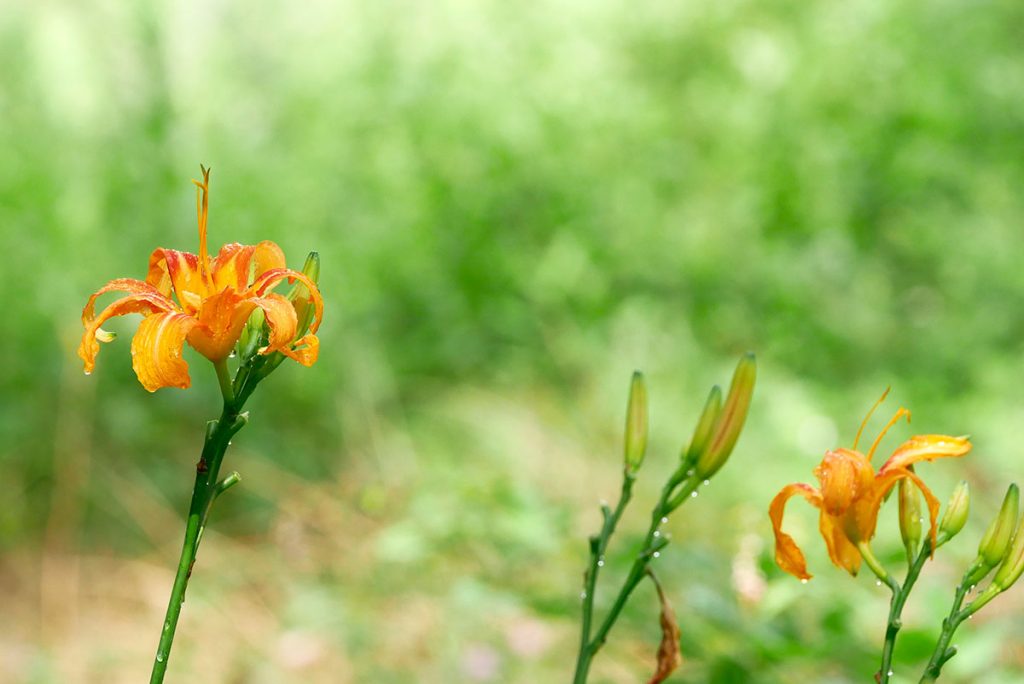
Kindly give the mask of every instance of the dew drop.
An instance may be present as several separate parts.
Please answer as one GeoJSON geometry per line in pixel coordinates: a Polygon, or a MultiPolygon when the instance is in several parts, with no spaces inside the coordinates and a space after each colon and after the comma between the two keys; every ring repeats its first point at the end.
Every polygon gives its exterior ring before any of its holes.
{"type": "Polygon", "coordinates": [[[893,670],[890,669],[887,674],[890,677],[892,677],[894,674],[893,670]]]}
{"type": "Polygon", "coordinates": [[[158,652],[156,656],[156,660],[160,663],[164,662],[165,657],[163,652],[158,652]]]}
{"type": "Polygon", "coordinates": [[[805,586],[808,582],[808,579],[805,578],[800,580],[801,584],[805,584],[805,586]]]}
{"type": "Polygon", "coordinates": [[[653,534],[654,537],[659,537],[661,536],[661,532],[659,530],[655,530],[653,534]]]}
{"type": "Polygon", "coordinates": [[[969,615],[968,614],[968,619],[973,619],[973,614],[969,615]]]}
{"type": "Polygon", "coordinates": [[[237,352],[234,350],[232,350],[229,354],[228,358],[234,358],[237,356],[237,352]]]}
{"type": "Polygon", "coordinates": [[[698,496],[698,492],[695,491],[691,493],[691,498],[695,498],[698,496]]]}
{"type": "Polygon", "coordinates": [[[662,517],[660,522],[663,524],[667,523],[668,522],[668,518],[666,517],[662,517]]]}
{"type": "Polygon", "coordinates": [[[704,480],[703,481],[703,485],[706,486],[710,484],[710,480],[706,479],[704,480]]]}
{"type": "Polygon", "coordinates": [[[691,477],[694,473],[694,469],[690,468],[692,469],[687,470],[685,474],[686,477],[691,477]]]}
{"type": "Polygon", "coordinates": [[[163,631],[166,632],[170,630],[171,626],[171,625],[170,621],[165,621],[163,628],[163,631]]]}
{"type": "Polygon", "coordinates": [[[586,591],[582,591],[580,595],[580,598],[584,600],[587,598],[587,594],[586,591]]]}
{"type": "Polygon", "coordinates": [[[876,580],[876,586],[881,586],[882,583],[881,580],[876,580]]]}
{"type": "Polygon", "coordinates": [[[602,567],[605,565],[605,561],[603,559],[599,559],[601,560],[598,560],[597,565],[598,567],[602,567]]]}
{"type": "Polygon", "coordinates": [[[660,556],[660,552],[656,551],[653,553],[653,557],[655,558],[659,558],[660,556]]]}
{"type": "Polygon", "coordinates": [[[84,373],[87,377],[88,376],[92,374],[92,371],[86,370],[85,369],[84,373]]]}

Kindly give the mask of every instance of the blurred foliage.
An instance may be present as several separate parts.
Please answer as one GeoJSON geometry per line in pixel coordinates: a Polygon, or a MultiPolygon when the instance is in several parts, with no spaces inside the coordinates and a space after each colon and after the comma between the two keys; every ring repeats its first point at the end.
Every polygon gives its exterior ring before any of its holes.
{"type": "MultiPolygon", "coordinates": [[[[977,449],[967,460],[920,468],[940,496],[963,476],[974,486],[973,520],[926,572],[907,612],[896,672],[913,674],[930,649],[953,584],[1021,460],[1024,216],[1024,4],[1007,1],[538,2],[78,3],[7,3],[0,14],[0,222],[4,227],[0,393],[0,680],[22,682],[135,682],[145,677],[167,595],[203,422],[217,411],[213,370],[192,353],[193,390],[145,394],[130,370],[131,319],[112,325],[122,339],[103,348],[95,375],[84,379],[76,356],[79,311],[89,293],[111,277],[141,277],[154,246],[196,250],[191,176],[212,165],[211,242],[276,240],[297,268],[310,248],[321,252],[326,310],[321,361],[311,370],[284,365],[252,401],[253,419],[227,460],[244,478],[215,512],[186,606],[170,674],[173,681],[274,682],[557,682],[571,674],[586,535],[598,526],[597,499],[616,494],[623,408],[630,371],[644,369],[652,393],[652,446],[618,553],[624,558],[710,384],[724,377],[739,352],[753,348],[763,369],[749,424],[729,467],[675,520],[661,575],[681,621],[684,661],[675,682],[864,682],[875,669],[887,599],[870,578],[851,579],[827,563],[811,511],[794,508],[786,522],[808,550],[814,580],[804,587],[774,568],[765,509],[771,495],[786,482],[808,479],[823,450],[849,442],[862,414],[887,384],[915,414],[914,432],[971,433],[977,449]]],[[[999,684],[1022,676],[1021,591],[1017,588],[963,629],[945,680],[999,684]]],[[[658,635],[656,599],[644,586],[595,663],[593,682],[634,681],[652,669],[658,635]]],[[[883,516],[877,548],[895,567],[901,552],[894,515],[883,516]]]]}

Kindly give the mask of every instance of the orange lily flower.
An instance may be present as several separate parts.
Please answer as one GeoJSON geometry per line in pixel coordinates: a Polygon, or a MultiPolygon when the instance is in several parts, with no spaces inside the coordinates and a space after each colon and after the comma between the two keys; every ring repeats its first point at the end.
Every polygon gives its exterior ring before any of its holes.
{"type": "Polygon", "coordinates": [[[914,463],[945,457],[961,457],[972,448],[967,438],[942,435],[917,435],[904,442],[875,473],[870,461],[885,433],[902,417],[910,418],[910,412],[901,407],[875,440],[867,454],[862,454],[856,450],[861,434],[870,415],[887,394],[887,389],[860,427],[852,449],[840,448],[826,453],[822,462],[813,471],[820,484],[819,489],[803,483],[788,484],[774,498],[769,508],[776,544],[775,559],[780,568],[805,581],[812,577],[807,571],[804,556],[792,537],[781,530],[785,504],[793,496],[799,494],[820,511],[819,528],[833,563],[856,576],[861,560],[858,544],[868,542],[874,535],[879,509],[887,493],[900,479],[909,479],[921,490],[927,503],[930,517],[930,534],[934,550],[940,503],[930,490],[910,468],[914,463]]]}
{"type": "Polygon", "coordinates": [[[202,168],[203,181],[193,181],[197,186],[199,255],[159,247],[151,254],[146,281],[128,278],[113,279],[90,296],[81,316],[85,330],[78,350],[87,374],[92,372],[101,342],[110,342],[115,336],[99,327],[111,317],[140,312],[144,317],[131,343],[133,367],[140,382],[150,393],[162,387],[190,387],[188,366],[181,356],[185,341],[215,364],[228,358],[250,316],[257,308],[263,310],[270,334],[267,346],[259,350],[262,355],[278,351],[308,367],[317,360],[319,343],[316,333],[322,318],[323,302],[316,284],[303,273],[287,269],[284,253],[276,243],[265,241],[253,246],[234,243],[224,245],[212,260],[207,253],[207,232],[209,169],[202,168]],[[310,290],[315,316],[308,333],[296,341],[298,319],[291,301],[271,291],[282,281],[300,281],[310,290]],[[115,290],[129,293],[95,314],[95,301],[100,295],[115,290]]]}

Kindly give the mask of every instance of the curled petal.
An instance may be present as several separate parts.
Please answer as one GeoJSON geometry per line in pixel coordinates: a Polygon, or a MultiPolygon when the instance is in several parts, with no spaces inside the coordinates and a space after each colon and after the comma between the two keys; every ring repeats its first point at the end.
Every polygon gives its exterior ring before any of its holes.
{"type": "Polygon", "coordinates": [[[943,435],[918,435],[911,438],[898,447],[891,457],[880,467],[879,473],[896,468],[904,468],[922,460],[929,461],[944,457],[960,457],[969,452],[972,446],[968,438],[943,435]]]}
{"type": "Polygon", "coordinates": [[[309,333],[295,342],[294,347],[286,347],[281,349],[282,353],[290,358],[307,367],[312,366],[318,358],[319,344],[318,338],[315,334],[309,333]]]}
{"type": "Polygon", "coordinates": [[[268,346],[261,350],[261,354],[269,354],[276,351],[284,351],[290,347],[296,335],[297,325],[297,317],[293,306],[285,297],[272,293],[265,297],[255,298],[248,300],[264,311],[269,330],[268,346]]]}
{"type": "Polygon", "coordinates": [[[304,274],[289,269],[280,268],[269,270],[257,277],[250,289],[248,294],[261,297],[271,290],[278,284],[286,279],[290,282],[297,280],[306,285],[310,292],[311,300],[314,306],[314,320],[309,329],[312,334],[316,332],[322,320],[323,306],[323,300],[317,284],[304,274]]]}
{"type": "Polygon", "coordinates": [[[190,386],[190,380],[187,363],[182,359],[182,348],[188,334],[198,322],[187,314],[176,312],[165,312],[147,316],[142,322],[132,341],[133,367],[140,382],[146,390],[152,392],[163,387],[173,387],[186,388],[190,386]]]}
{"type": "Polygon", "coordinates": [[[851,575],[856,576],[860,567],[861,559],[860,553],[845,532],[841,520],[829,515],[823,509],[819,522],[819,529],[825,541],[830,558],[835,565],[848,571],[851,575]]]}
{"type": "Polygon", "coordinates": [[[194,254],[170,249],[158,248],[151,254],[146,281],[166,296],[170,296],[172,289],[183,309],[188,313],[194,313],[198,308],[198,302],[206,290],[199,268],[199,258],[194,254]]]}
{"type": "Polygon", "coordinates": [[[87,373],[92,372],[95,366],[95,358],[99,351],[99,341],[110,342],[114,337],[100,328],[105,321],[112,317],[134,313],[157,313],[176,310],[174,303],[150,285],[134,279],[117,279],[109,282],[92,295],[84,308],[82,317],[85,328],[78,352],[84,363],[84,368],[87,373]],[[97,317],[94,313],[95,300],[98,296],[111,291],[126,291],[130,294],[111,303],[97,317]]]}
{"type": "Polygon", "coordinates": [[[776,544],[775,559],[780,568],[802,580],[806,580],[811,578],[806,569],[805,557],[791,536],[785,533],[781,529],[785,505],[792,496],[800,494],[810,503],[820,509],[822,505],[821,497],[818,491],[809,485],[797,483],[788,485],[781,490],[772,501],[769,508],[769,515],[773,528],[776,544]]]}

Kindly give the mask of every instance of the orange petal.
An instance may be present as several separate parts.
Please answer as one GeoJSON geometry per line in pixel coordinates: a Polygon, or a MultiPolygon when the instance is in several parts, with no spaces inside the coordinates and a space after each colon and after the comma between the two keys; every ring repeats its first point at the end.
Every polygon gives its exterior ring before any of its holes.
{"type": "Polygon", "coordinates": [[[166,296],[170,295],[172,287],[183,310],[187,313],[194,314],[198,308],[198,302],[207,291],[199,270],[199,258],[194,254],[170,249],[158,248],[151,254],[146,281],[166,296]]]}
{"type": "Polygon", "coordinates": [[[295,342],[294,347],[286,347],[280,350],[282,353],[298,362],[302,365],[308,367],[314,364],[318,360],[319,344],[318,337],[314,334],[310,333],[295,342]]]}
{"type": "Polygon", "coordinates": [[[776,543],[775,560],[781,569],[803,580],[811,579],[811,575],[807,573],[805,557],[791,536],[785,533],[781,529],[785,505],[792,496],[800,494],[810,503],[816,507],[821,508],[821,497],[818,491],[809,485],[798,483],[785,486],[775,497],[770,504],[769,512],[776,543]]]}
{"type": "Polygon", "coordinates": [[[219,292],[229,287],[238,292],[242,292],[247,288],[251,263],[254,247],[237,243],[230,243],[221,247],[220,251],[211,263],[211,270],[213,285],[209,294],[219,292]]]}
{"type": "Polygon", "coordinates": [[[286,268],[286,260],[283,250],[275,243],[271,241],[262,241],[255,246],[253,256],[255,267],[254,274],[257,278],[268,271],[286,268]]]}
{"type": "Polygon", "coordinates": [[[955,437],[944,435],[918,435],[911,438],[901,445],[881,467],[879,473],[895,468],[903,468],[920,461],[928,461],[944,457],[960,457],[969,452],[972,446],[968,439],[964,437],[955,437]]]}
{"type": "Polygon", "coordinates": [[[310,291],[311,300],[314,306],[314,320],[311,325],[309,331],[314,334],[318,329],[322,320],[323,306],[323,300],[317,285],[305,274],[288,269],[279,268],[269,270],[257,277],[250,289],[249,294],[261,297],[271,290],[286,278],[290,283],[297,279],[308,287],[310,291]]]}
{"type": "Polygon", "coordinates": [[[874,472],[868,460],[861,453],[848,449],[839,449],[827,452],[820,465],[814,469],[814,474],[819,479],[823,509],[831,515],[838,516],[844,514],[861,494],[871,487],[874,477],[874,472]]]}
{"type": "Polygon", "coordinates": [[[297,317],[293,306],[285,297],[273,293],[261,298],[253,298],[248,300],[264,311],[270,333],[267,347],[261,350],[261,354],[269,354],[276,351],[284,351],[292,346],[297,330],[297,317]]]}
{"type": "Polygon", "coordinates": [[[229,288],[203,300],[197,316],[198,325],[190,331],[187,338],[190,345],[202,354],[215,363],[227,358],[234,347],[249,316],[256,306],[250,299],[245,299],[229,288]]]}
{"type": "Polygon", "coordinates": [[[830,558],[835,565],[846,570],[853,576],[857,575],[861,561],[861,556],[857,548],[846,535],[840,520],[827,514],[823,509],[819,522],[819,529],[825,541],[830,558]]]}
{"type": "Polygon", "coordinates": [[[98,338],[108,342],[113,338],[102,331],[100,326],[111,317],[134,313],[155,313],[177,310],[175,304],[151,285],[135,279],[116,279],[107,283],[91,296],[83,310],[82,318],[85,328],[78,352],[87,373],[92,372],[95,366],[95,358],[99,351],[98,338]],[[94,312],[95,302],[100,295],[111,291],[125,291],[131,293],[111,303],[97,317],[94,312]]]}
{"type": "Polygon", "coordinates": [[[177,312],[167,312],[147,316],[142,322],[132,341],[133,367],[139,380],[146,390],[153,392],[162,387],[173,387],[186,388],[190,386],[190,380],[187,363],[182,359],[182,348],[187,335],[197,323],[195,319],[186,314],[177,312]]]}

